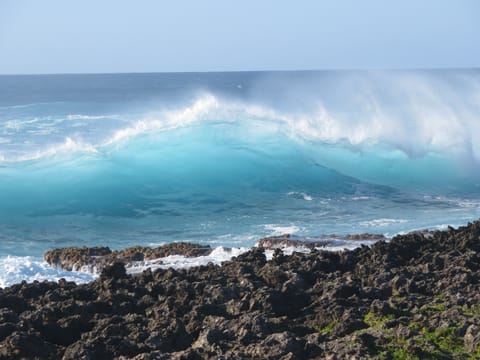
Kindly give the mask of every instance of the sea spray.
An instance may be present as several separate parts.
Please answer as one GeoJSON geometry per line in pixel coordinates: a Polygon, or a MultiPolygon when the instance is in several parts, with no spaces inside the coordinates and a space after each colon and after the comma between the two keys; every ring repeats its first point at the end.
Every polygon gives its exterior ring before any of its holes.
{"type": "MultiPolygon", "coordinates": [[[[129,246],[175,241],[186,241],[238,248],[252,247],[261,237],[277,234],[280,229],[303,236],[368,232],[392,235],[410,230],[462,224],[480,216],[479,159],[480,72],[476,70],[446,71],[338,71],[327,72],[88,75],[68,75],[28,77],[0,76],[0,255],[5,263],[8,256],[40,258],[46,250],[57,247],[92,245],[105,245],[117,249],[129,246]]],[[[32,273],[25,271],[25,279],[34,279],[32,273]]]]}

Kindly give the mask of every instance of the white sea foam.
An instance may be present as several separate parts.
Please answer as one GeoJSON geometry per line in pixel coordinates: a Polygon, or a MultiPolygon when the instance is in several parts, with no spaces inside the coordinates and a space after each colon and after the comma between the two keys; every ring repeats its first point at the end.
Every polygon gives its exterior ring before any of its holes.
{"type": "MultiPolygon", "coordinates": [[[[77,283],[85,283],[94,280],[98,275],[97,271],[93,268],[89,267],[85,267],[76,271],[67,271],[56,268],[49,265],[40,258],[8,256],[0,259],[0,287],[5,287],[23,281],[31,282],[36,281],[57,281],[62,278],[68,281],[73,281],[77,283]]],[[[217,265],[221,265],[222,263],[246,252],[251,249],[246,247],[232,248],[217,247],[208,256],[188,257],[176,255],[135,263],[127,268],[128,274],[137,274],[149,268],[153,270],[158,269],[176,268],[177,269],[194,267],[211,263],[217,265]]],[[[345,242],[339,241],[337,245],[318,248],[324,250],[339,251],[356,248],[362,243],[369,245],[374,241],[356,242],[345,242]]],[[[309,253],[310,249],[303,247],[287,247],[281,250],[288,256],[295,252],[309,253]]],[[[273,250],[266,250],[267,259],[271,259],[273,254],[273,250]]]]}
{"type": "Polygon", "coordinates": [[[372,197],[366,196],[355,196],[350,199],[353,201],[359,201],[368,200],[372,197]]]}
{"type": "Polygon", "coordinates": [[[18,131],[23,128],[23,123],[19,120],[7,120],[4,126],[7,129],[18,131]]]}
{"type": "Polygon", "coordinates": [[[277,236],[285,234],[292,234],[296,233],[300,231],[299,227],[294,225],[286,226],[279,225],[275,224],[267,224],[263,225],[264,229],[269,231],[271,232],[270,236],[277,236]]]}
{"type": "MultiPolygon", "coordinates": [[[[302,247],[298,246],[300,247],[286,247],[281,249],[284,255],[290,255],[294,253],[295,252],[304,253],[308,253],[312,250],[306,247],[302,247]]],[[[266,249],[265,251],[265,255],[267,259],[268,260],[272,260],[273,256],[275,250],[270,249],[266,249]]]]}
{"type": "Polygon", "coordinates": [[[305,201],[311,201],[313,200],[312,196],[311,196],[304,192],[288,192],[287,195],[296,197],[298,196],[302,197],[305,201]]]}
{"type": "Polygon", "coordinates": [[[95,279],[96,275],[85,272],[74,272],[66,271],[52,267],[41,259],[32,257],[7,256],[7,257],[0,258],[0,287],[5,287],[20,282],[24,280],[28,282],[36,281],[42,281],[46,280],[51,281],[57,281],[62,278],[66,279],[68,281],[74,281],[77,283],[85,283],[95,279]]]}
{"type": "MultiPolygon", "coordinates": [[[[77,271],[66,271],[51,266],[41,259],[27,256],[26,257],[8,256],[0,259],[0,287],[6,287],[24,280],[28,282],[36,281],[57,281],[62,278],[79,283],[85,283],[93,280],[98,276],[98,272],[95,268],[89,267],[83,267],[77,271]]],[[[211,263],[218,265],[250,250],[250,247],[228,248],[219,246],[215,248],[208,256],[190,257],[175,255],[134,263],[127,267],[128,274],[137,274],[149,268],[153,270],[158,269],[176,268],[177,269],[194,267],[211,263]]],[[[351,250],[363,245],[371,246],[377,241],[373,240],[355,241],[340,239],[328,239],[328,246],[319,246],[318,250],[335,251],[351,250]]],[[[290,255],[295,252],[308,253],[312,250],[303,246],[296,246],[294,247],[286,247],[281,249],[285,255],[290,255]]],[[[277,234],[299,231],[297,227],[280,227],[272,225],[266,225],[265,227],[273,230],[277,234]]],[[[272,259],[274,251],[266,249],[265,254],[268,260],[272,259]]],[[[442,224],[435,228],[443,229],[448,226],[442,224]]],[[[152,243],[151,245],[161,245],[152,243]]]]}
{"type": "MultiPolygon", "coordinates": [[[[316,247],[316,249],[326,251],[332,251],[334,252],[348,250],[352,250],[361,246],[362,245],[371,246],[377,241],[373,240],[354,241],[348,240],[337,239],[335,240],[329,240],[329,245],[316,247]]],[[[307,247],[303,246],[289,246],[281,249],[284,255],[291,255],[295,252],[304,253],[310,253],[311,249],[307,247]]],[[[271,260],[273,256],[274,250],[266,249],[265,253],[267,260],[271,260]]]]}
{"type": "Polygon", "coordinates": [[[134,265],[128,268],[128,273],[139,273],[148,268],[155,269],[162,268],[160,269],[175,268],[188,268],[196,266],[205,265],[211,263],[219,265],[223,262],[227,261],[234,257],[246,252],[250,249],[245,247],[239,248],[231,248],[217,247],[208,256],[192,257],[187,257],[179,255],[174,255],[170,256],[147,261],[134,265]]]}
{"type": "MultiPolygon", "coordinates": [[[[8,256],[0,259],[0,287],[6,287],[24,280],[28,282],[36,281],[57,281],[62,278],[79,283],[85,283],[94,280],[98,275],[98,271],[93,267],[86,266],[81,268],[76,271],[65,271],[49,265],[40,258],[28,257],[8,256]]],[[[186,268],[203,265],[210,263],[219,265],[224,262],[251,249],[246,247],[236,248],[232,248],[216,247],[208,256],[190,257],[175,255],[137,263],[133,264],[127,268],[127,272],[131,274],[139,273],[149,268],[153,270],[157,269],[178,268],[186,268]]]]}
{"type": "Polygon", "coordinates": [[[49,102],[37,102],[39,103],[35,103],[16,105],[12,105],[0,106],[0,109],[19,109],[28,108],[41,105],[51,105],[51,103],[49,102]]]}
{"type": "Polygon", "coordinates": [[[67,120],[93,120],[108,119],[112,119],[120,117],[117,115],[92,115],[74,114],[68,114],[66,117],[67,120]]]}
{"type": "MultiPolygon", "coordinates": [[[[426,78],[404,73],[400,76],[382,74],[373,79],[360,79],[367,84],[364,94],[356,94],[362,104],[360,117],[348,113],[340,114],[328,108],[318,99],[315,107],[307,112],[283,112],[264,106],[220,101],[209,95],[195,103],[191,108],[186,109],[188,114],[192,114],[193,109],[212,109],[210,105],[215,104],[214,109],[217,114],[229,114],[231,118],[246,118],[267,119],[278,124],[287,133],[307,139],[330,143],[345,142],[355,146],[383,142],[390,144],[402,152],[414,157],[431,152],[469,154],[477,155],[478,141],[473,135],[479,128],[476,119],[475,104],[464,100],[457,102],[457,96],[452,96],[452,90],[448,86],[440,87],[432,83],[426,78]],[[382,102],[380,95],[372,90],[378,82],[388,83],[405,101],[401,111],[382,102]]],[[[180,124],[184,118],[182,112],[170,118],[171,121],[177,117],[180,124]]],[[[214,112],[210,116],[215,117],[214,112]]]]}
{"type": "Polygon", "coordinates": [[[164,111],[154,116],[150,115],[145,118],[135,122],[127,127],[117,131],[103,144],[106,146],[119,142],[132,137],[147,133],[158,131],[165,131],[187,126],[202,120],[205,115],[212,114],[212,110],[219,107],[219,100],[214,96],[210,94],[197,100],[191,105],[175,110],[164,111]]]}
{"type": "Polygon", "coordinates": [[[74,153],[98,153],[98,150],[93,146],[89,144],[67,137],[63,143],[56,144],[43,150],[39,150],[35,152],[18,157],[15,161],[28,161],[35,160],[43,158],[48,158],[53,157],[57,155],[62,155],[74,153]]]}
{"type": "MultiPolygon", "coordinates": [[[[134,136],[153,131],[173,129],[199,122],[218,121],[243,121],[250,119],[263,121],[262,127],[255,123],[255,131],[274,130],[283,132],[292,137],[327,143],[343,143],[358,149],[374,144],[385,143],[393,149],[384,156],[398,156],[403,153],[415,159],[432,152],[447,155],[453,155],[480,160],[480,142],[474,134],[480,133],[480,125],[477,120],[478,116],[478,104],[472,96],[458,97],[458,89],[445,83],[440,84],[426,76],[410,72],[392,73],[374,73],[355,75],[351,82],[363,88],[345,96],[346,105],[355,105],[354,112],[336,111],[324,103],[320,98],[313,100],[307,111],[281,111],[276,107],[221,99],[211,94],[205,94],[186,106],[145,117],[123,129],[118,130],[106,144],[110,144],[134,136]],[[394,97],[388,98],[378,91],[378,85],[388,86],[394,97]],[[392,106],[401,102],[402,107],[392,106]]],[[[299,88],[299,92],[308,92],[308,89],[299,88]]]]}
{"type": "Polygon", "coordinates": [[[52,116],[46,116],[44,117],[37,117],[29,118],[31,117],[16,119],[11,119],[5,122],[3,125],[5,129],[14,131],[19,132],[24,129],[31,130],[31,126],[43,127],[47,126],[51,126],[58,122],[58,119],[54,120],[52,116]]]}
{"type": "Polygon", "coordinates": [[[388,226],[394,224],[400,224],[408,222],[408,220],[404,219],[381,218],[365,221],[360,222],[359,225],[365,227],[383,227],[388,226]]]}
{"type": "MultiPolygon", "coordinates": [[[[114,131],[101,143],[83,144],[91,148],[99,149],[144,134],[175,129],[200,123],[219,122],[243,122],[248,128],[248,121],[254,121],[252,125],[255,134],[274,131],[282,133],[296,139],[346,146],[356,151],[368,150],[372,145],[387,144],[384,153],[374,155],[386,158],[390,157],[407,156],[415,158],[434,153],[461,158],[467,161],[475,160],[480,162],[480,142],[474,134],[480,133],[480,124],[477,120],[478,116],[478,105],[469,97],[459,100],[450,87],[432,83],[427,77],[404,73],[400,76],[393,74],[366,75],[358,81],[367,87],[362,92],[346,99],[360,105],[356,112],[338,112],[324,104],[321,99],[316,99],[307,111],[292,110],[288,111],[270,106],[231,100],[225,100],[208,93],[201,95],[191,103],[144,116],[114,131]],[[401,110],[391,104],[392,100],[385,101],[380,94],[373,90],[377,83],[387,84],[398,97],[403,101],[401,110]]],[[[67,120],[93,120],[116,116],[73,114],[68,114],[67,120]]],[[[5,128],[21,132],[25,125],[23,120],[11,120],[6,122],[5,128]]],[[[37,152],[45,156],[51,156],[51,152],[47,149],[37,152]]],[[[82,148],[71,147],[70,152],[83,151],[82,148]]],[[[76,143],[80,142],[72,133],[70,137],[76,143]]],[[[38,158],[38,155],[19,158],[38,158]]]]}

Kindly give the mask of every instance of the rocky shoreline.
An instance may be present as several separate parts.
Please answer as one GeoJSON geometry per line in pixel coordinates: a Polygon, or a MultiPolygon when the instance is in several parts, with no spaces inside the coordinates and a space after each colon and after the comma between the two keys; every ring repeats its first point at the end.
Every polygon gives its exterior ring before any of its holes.
{"type": "Polygon", "coordinates": [[[281,249],[289,247],[303,247],[309,249],[321,248],[335,245],[337,242],[356,241],[371,241],[388,240],[383,234],[373,234],[365,233],[363,234],[357,234],[337,235],[333,234],[320,236],[315,238],[310,238],[298,237],[290,234],[286,234],[278,236],[271,236],[260,239],[257,246],[267,249],[281,249]]]}
{"type": "MultiPolygon", "coordinates": [[[[47,256],[52,263],[76,266],[88,264],[89,258],[105,257],[100,277],[89,284],[78,285],[67,281],[22,283],[0,290],[0,359],[202,359],[213,358],[236,359],[376,358],[381,359],[480,359],[480,221],[463,227],[443,231],[419,232],[395,237],[389,243],[381,240],[369,247],[363,246],[351,251],[331,252],[312,249],[310,253],[295,253],[288,257],[276,248],[272,260],[267,261],[262,246],[254,249],[218,266],[212,264],[187,269],[147,270],[135,276],[127,275],[124,260],[142,261],[149,257],[159,257],[155,249],[132,248],[125,252],[113,252],[107,248],[84,248],[77,259],[78,252],[53,251],[47,256]]],[[[192,254],[207,253],[207,248],[198,245],[192,254]]]]}
{"type": "MultiPolygon", "coordinates": [[[[114,251],[107,247],[77,247],[59,248],[48,251],[44,254],[44,260],[50,265],[68,271],[84,271],[99,274],[106,267],[118,262],[123,263],[127,269],[134,267],[138,268],[151,266],[153,268],[163,265],[162,258],[174,255],[179,255],[190,258],[210,255],[214,249],[208,245],[202,245],[184,242],[166,243],[156,248],[136,246],[114,251]]],[[[313,238],[300,237],[289,234],[261,238],[256,246],[268,250],[291,248],[306,250],[321,249],[329,246],[345,244],[354,241],[364,242],[368,241],[373,242],[381,240],[387,240],[384,235],[364,233],[366,234],[344,235],[340,236],[333,234],[320,236],[313,238]]],[[[231,252],[232,248],[223,248],[227,253],[231,252]]]]}
{"type": "Polygon", "coordinates": [[[94,273],[100,273],[105,267],[110,266],[119,261],[128,267],[146,263],[145,261],[153,261],[167,256],[176,255],[182,255],[188,257],[208,256],[213,250],[209,245],[201,245],[183,242],[176,243],[171,243],[155,248],[136,246],[117,251],[113,251],[107,247],[79,247],[59,248],[48,251],[44,254],[44,258],[47,263],[51,265],[68,271],[77,270],[82,270],[94,273]]]}

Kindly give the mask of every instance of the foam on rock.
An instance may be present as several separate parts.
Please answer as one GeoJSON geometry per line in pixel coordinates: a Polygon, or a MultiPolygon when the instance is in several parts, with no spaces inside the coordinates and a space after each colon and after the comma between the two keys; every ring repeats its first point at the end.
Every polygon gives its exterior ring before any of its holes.
{"type": "Polygon", "coordinates": [[[44,258],[47,263],[65,270],[83,270],[95,273],[100,273],[102,269],[117,262],[123,263],[130,267],[140,262],[176,255],[182,255],[186,257],[191,257],[206,256],[212,253],[213,249],[207,245],[202,245],[183,242],[171,243],[155,248],[136,246],[117,251],[113,251],[106,247],[73,247],[54,249],[45,253],[44,258]]]}
{"type": "Polygon", "coordinates": [[[271,261],[267,259],[263,248],[255,248],[217,266],[213,264],[182,269],[150,269],[134,276],[126,274],[124,264],[118,263],[106,266],[96,280],[81,286],[69,281],[21,283],[0,290],[0,358],[76,359],[81,358],[163,359],[258,358],[274,359],[339,358],[388,358],[393,354],[398,357],[425,358],[473,358],[479,354],[480,304],[480,221],[464,227],[424,233],[419,232],[395,237],[390,242],[380,241],[369,247],[363,246],[350,251],[332,252],[315,249],[308,253],[294,253],[288,257],[279,249],[274,250],[271,261]]]}

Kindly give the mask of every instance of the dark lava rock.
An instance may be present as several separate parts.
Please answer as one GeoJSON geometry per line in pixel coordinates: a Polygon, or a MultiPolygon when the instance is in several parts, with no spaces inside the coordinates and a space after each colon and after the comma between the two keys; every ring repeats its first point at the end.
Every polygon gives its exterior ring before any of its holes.
{"type": "Polygon", "coordinates": [[[47,263],[65,270],[71,271],[86,268],[91,272],[100,273],[104,267],[109,266],[117,262],[121,262],[128,266],[134,263],[143,261],[156,259],[172,255],[182,255],[189,257],[205,256],[210,254],[213,249],[207,245],[201,245],[182,242],[171,243],[155,248],[137,246],[128,248],[118,251],[112,251],[107,247],[74,247],[55,249],[49,251],[45,253],[44,258],[47,263]]]}
{"type": "Polygon", "coordinates": [[[0,359],[255,359],[259,358],[282,359],[363,359],[367,358],[388,359],[408,358],[415,359],[462,359],[479,358],[480,349],[480,221],[455,230],[411,233],[393,238],[390,242],[380,241],[369,247],[363,246],[351,251],[333,252],[314,250],[309,254],[297,253],[287,256],[277,249],[271,261],[267,261],[263,248],[256,248],[218,266],[212,264],[187,269],[147,270],[135,276],[126,275],[124,260],[166,256],[176,251],[195,256],[208,253],[210,248],[180,244],[162,249],[132,248],[113,253],[107,248],[85,248],[53,250],[46,257],[50,262],[68,267],[89,262],[91,258],[103,258],[101,276],[90,284],[76,285],[68,281],[22,283],[0,290],[0,359]]]}
{"type": "Polygon", "coordinates": [[[72,247],[66,248],[54,249],[45,253],[44,258],[47,263],[54,266],[70,271],[79,269],[85,265],[91,265],[94,258],[104,258],[113,252],[107,247],[72,247]]]}
{"type": "Polygon", "coordinates": [[[330,246],[339,241],[344,240],[353,241],[351,240],[359,241],[372,240],[376,241],[381,240],[386,240],[383,234],[373,234],[365,233],[363,234],[359,234],[335,235],[337,234],[324,235],[313,238],[308,238],[295,236],[290,234],[286,234],[275,236],[266,237],[259,240],[258,246],[267,249],[280,249],[288,247],[304,247],[309,249],[320,248],[330,246]]]}
{"type": "Polygon", "coordinates": [[[119,279],[128,277],[127,276],[126,269],[124,264],[119,262],[117,262],[109,266],[105,267],[102,271],[100,275],[100,277],[104,279],[107,278],[119,279]]]}

